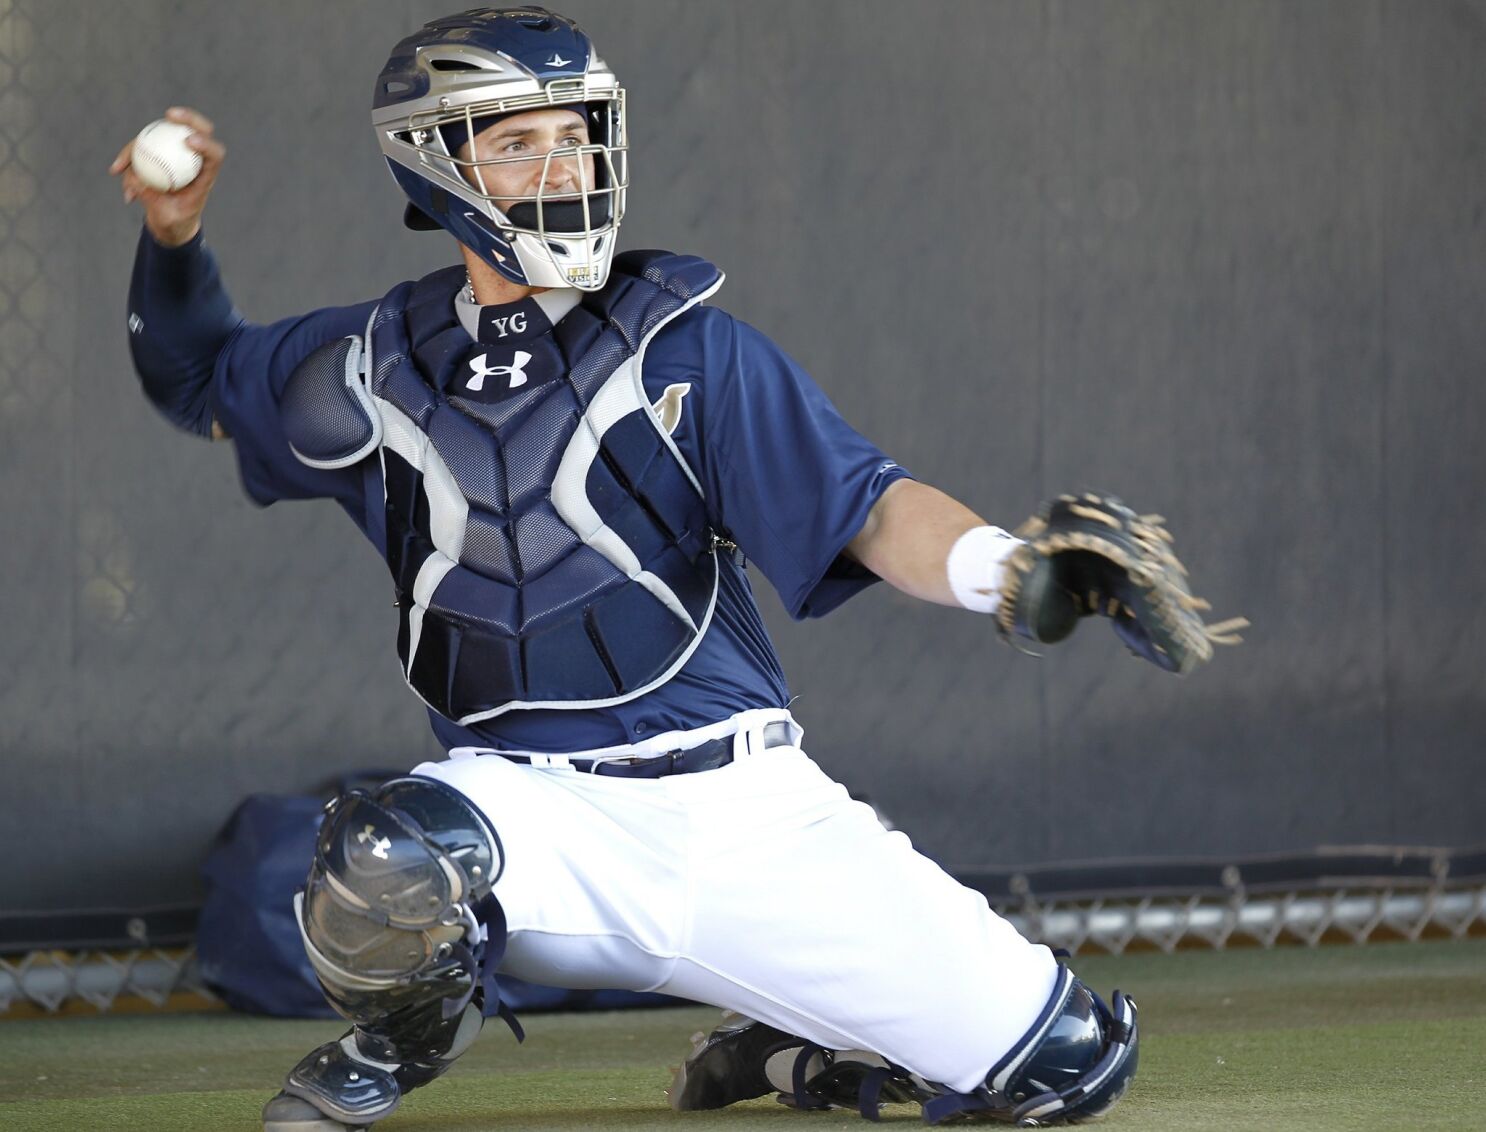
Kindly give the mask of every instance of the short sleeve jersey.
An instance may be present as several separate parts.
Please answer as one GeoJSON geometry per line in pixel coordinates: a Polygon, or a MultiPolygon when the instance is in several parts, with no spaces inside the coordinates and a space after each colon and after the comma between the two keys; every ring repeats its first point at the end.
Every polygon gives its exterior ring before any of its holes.
{"type": "MultiPolygon", "coordinates": [[[[842,554],[887,486],[907,473],[849,425],[804,370],[760,332],[716,308],[698,306],[677,317],[653,339],[645,355],[642,381],[654,405],[670,387],[685,386],[673,440],[705,490],[710,520],[768,580],[795,619],[824,615],[877,578],[842,554]]],[[[444,746],[481,746],[505,750],[563,752],[618,745],[668,731],[700,727],[745,709],[785,706],[790,693],[753,598],[742,560],[724,555],[717,606],[710,628],[685,666],[670,681],[632,701],[603,709],[517,709],[465,728],[430,711],[433,727],[444,746]]],[[[212,382],[213,410],[234,440],[244,489],[261,506],[280,500],[326,497],[336,500],[381,554],[385,552],[381,466],[375,454],[345,470],[315,470],[296,459],[284,434],[278,402],[291,372],[310,352],[330,340],[363,332],[375,302],[319,311],[266,326],[241,325],[218,356],[212,382]]]]}

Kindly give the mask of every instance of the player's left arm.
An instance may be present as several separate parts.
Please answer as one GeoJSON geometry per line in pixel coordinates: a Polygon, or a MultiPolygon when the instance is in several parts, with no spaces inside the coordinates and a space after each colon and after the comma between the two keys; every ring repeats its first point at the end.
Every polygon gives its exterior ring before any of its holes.
{"type": "Polygon", "coordinates": [[[683,410],[676,439],[700,470],[712,522],[763,571],[794,618],[821,616],[878,578],[924,600],[993,615],[999,632],[1048,644],[1065,638],[1083,617],[1107,617],[1131,651],[1169,671],[1185,672],[1211,657],[1213,644],[1235,642],[1241,618],[1209,625],[1200,617],[1207,604],[1192,595],[1160,516],[1138,514],[1110,495],[1060,496],[1012,534],[986,523],[969,508],[913,477],[848,425],[806,373],[763,335],[719,312],[703,311],[672,324],[677,333],[657,336],[647,360],[647,381],[666,388],[705,374],[700,420],[683,410]]]}
{"type": "MultiPolygon", "coordinates": [[[[872,507],[860,532],[846,545],[845,554],[876,575],[910,596],[953,607],[963,604],[952,583],[949,566],[952,552],[967,533],[989,525],[963,504],[938,489],[915,480],[902,479],[890,484],[872,507]]],[[[1009,536],[992,536],[981,563],[987,590],[995,583],[990,568],[1020,543],[1009,536]]]]}
{"type": "Polygon", "coordinates": [[[821,617],[880,579],[925,600],[992,612],[995,595],[976,592],[996,585],[1000,560],[1021,544],[939,490],[924,485],[846,422],[805,370],[757,330],[717,310],[704,308],[676,321],[654,340],[646,357],[646,384],[650,395],[695,384],[683,402],[675,439],[701,479],[712,522],[770,580],[792,618],[821,617]],[[966,563],[960,587],[948,574],[949,560],[966,563]]]}
{"type": "Polygon", "coordinates": [[[1170,672],[1185,673],[1211,658],[1214,644],[1238,644],[1237,631],[1249,623],[1241,617],[1210,624],[1202,620],[1209,603],[1193,596],[1160,516],[1136,514],[1116,498],[1089,493],[1061,496],[1018,530],[1028,541],[984,524],[972,511],[937,489],[908,479],[892,483],[875,502],[860,532],[848,543],[844,553],[902,591],[923,599],[994,614],[1003,636],[1017,635],[1045,644],[1065,639],[1082,617],[1101,615],[1112,620],[1116,632],[1132,653],[1170,672]]]}

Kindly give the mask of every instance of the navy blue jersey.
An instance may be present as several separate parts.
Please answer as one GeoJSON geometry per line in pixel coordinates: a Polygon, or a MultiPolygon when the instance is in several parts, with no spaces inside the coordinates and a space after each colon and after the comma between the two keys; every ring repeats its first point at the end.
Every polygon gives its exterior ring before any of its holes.
{"type": "MultiPolygon", "coordinates": [[[[686,386],[673,438],[706,493],[710,519],[768,579],[794,618],[823,615],[877,578],[841,554],[886,486],[907,473],[848,425],[802,368],[758,331],[716,308],[696,307],[666,326],[647,348],[642,377],[653,404],[672,386],[686,386]]],[[[787,704],[787,686],[740,563],[725,559],[714,619],[700,646],[680,672],[663,686],[630,702],[603,709],[513,711],[467,728],[430,712],[435,732],[446,747],[468,745],[560,752],[616,745],[664,731],[700,727],[741,710],[787,704]]],[[[302,464],[292,453],[281,426],[279,400],[290,373],[312,350],[333,339],[363,332],[375,302],[328,309],[265,326],[238,323],[217,353],[210,386],[211,409],[235,441],[243,486],[256,503],[324,497],[335,499],[382,553],[384,490],[376,455],[349,469],[320,471],[302,464]]],[[[136,349],[136,361],[148,371],[148,350],[136,349]]]]}

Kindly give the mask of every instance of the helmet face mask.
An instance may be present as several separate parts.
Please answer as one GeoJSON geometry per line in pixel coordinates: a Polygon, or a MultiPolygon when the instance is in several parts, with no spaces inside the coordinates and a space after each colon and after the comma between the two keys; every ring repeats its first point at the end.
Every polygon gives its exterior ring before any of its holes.
{"type": "Polygon", "coordinates": [[[538,8],[475,11],[433,22],[398,45],[379,78],[372,121],[389,168],[411,202],[410,227],[443,227],[508,280],[528,286],[598,289],[606,282],[629,187],[624,92],[576,24],[538,8]],[[588,129],[588,142],[515,157],[479,157],[473,141],[498,118],[549,109],[570,109],[582,117],[588,129]],[[530,173],[525,192],[497,191],[492,182],[513,166],[530,173]],[[552,166],[573,168],[576,184],[550,189],[552,166]],[[468,154],[458,152],[463,141],[471,142],[468,154]]]}

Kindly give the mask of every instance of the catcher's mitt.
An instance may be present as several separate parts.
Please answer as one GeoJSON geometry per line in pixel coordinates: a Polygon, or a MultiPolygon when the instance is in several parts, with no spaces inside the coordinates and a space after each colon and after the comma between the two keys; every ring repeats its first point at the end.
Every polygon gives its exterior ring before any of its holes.
{"type": "Polygon", "coordinates": [[[1067,638],[1082,617],[1098,614],[1111,618],[1116,632],[1132,652],[1169,672],[1184,674],[1211,658],[1214,644],[1238,644],[1237,631],[1250,624],[1243,617],[1206,625],[1200,614],[1211,606],[1189,591],[1185,569],[1171,550],[1172,538],[1159,515],[1138,515],[1114,496],[1088,494],[1060,496],[1014,532],[1027,541],[1007,559],[996,623],[1008,641],[1012,634],[1048,644],[1067,638]]]}

